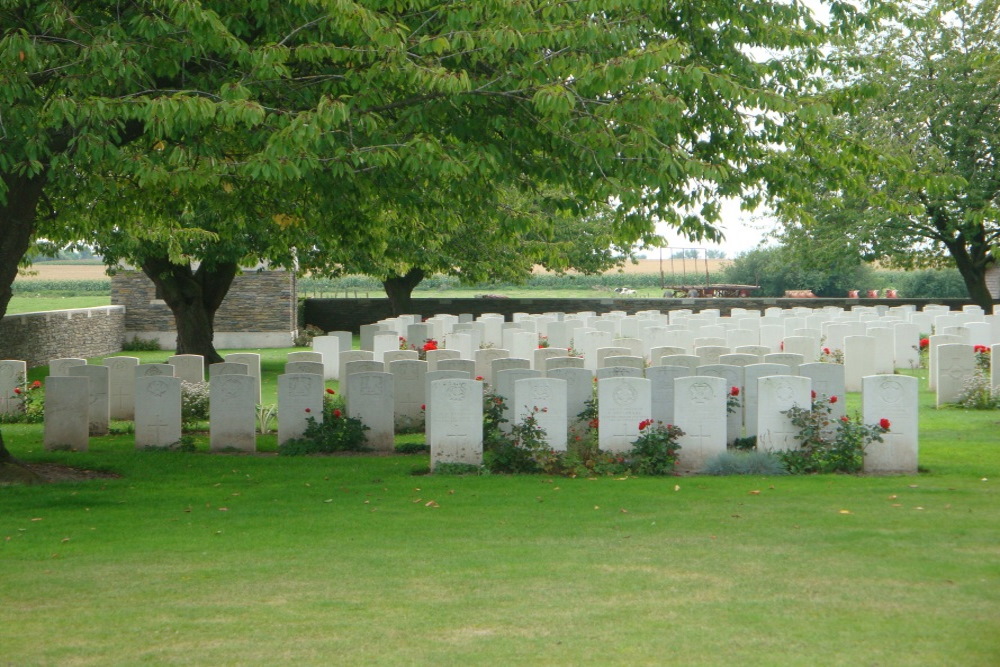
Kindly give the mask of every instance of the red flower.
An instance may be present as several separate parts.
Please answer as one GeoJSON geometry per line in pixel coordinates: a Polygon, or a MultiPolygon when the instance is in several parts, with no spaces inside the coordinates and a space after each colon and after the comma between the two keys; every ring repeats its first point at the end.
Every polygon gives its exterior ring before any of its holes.
{"type": "Polygon", "coordinates": [[[732,386],[730,390],[730,396],[737,397],[740,395],[740,391],[739,387],[735,386],[732,386]]]}
{"type": "Polygon", "coordinates": [[[811,397],[814,401],[816,399],[817,395],[815,390],[811,390],[811,397]]]}
{"type": "Polygon", "coordinates": [[[475,380],[476,379],[478,381],[483,381],[484,379],[484,377],[482,376],[476,376],[475,380]]]}
{"type": "Polygon", "coordinates": [[[332,388],[327,388],[326,391],[327,394],[333,395],[336,393],[335,390],[331,389],[332,388]]]}
{"type": "Polygon", "coordinates": [[[422,411],[426,411],[426,404],[422,404],[421,407],[421,409],[422,411]]]}
{"type": "Polygon", "coordinates": [[[919,342],[919,345],[920,349],[926,349],[929,345],[929,338],[921,338],[919,342]]]}
{"type": "Polygon", "coordinates": [[[650,426],[654,423],[652,419],[648,419],[641,421],[639,424],[639,429],[640,431],[645,429],[649,426],[650,426]]]}
{"type": "Polygon", "coordinates": [[[599,419],[597,418],[593,418],[595,419],[590,420],[588,424],[590,428],[595,429],[599,428],[599,419]]]}
{"type": "Polygon", "coordinates": [[[32,383],[31,387],[34,389],[40,388],[42,383],[40,381],[36,380],[32,383]]]}
{"type": "Polygon", "coordinates": [[[341,418],[342,414],[341,410],[337,409],[336,408],[333,412],[333,416],[336,418],[341,418]]]}
{"type": "Polygon", "coordinates": [[[438,346],[437,341],[432,339],[428,339],[423,345],[423,349],[426,353],[426,351],[437,350],[438,346]]]}
{"type": "Polygon", "coordinates": [[[835,395],[831,396],[830,395],[829,402],[830,404],[834,404],[838,401],[838,397],[835,395]]]}
{"type": "Polygon", "coordinates": [[[784,343],[782,340],[779,347],[782,352],[784,349],[784,343]]]}
{"type": "Polygon", "coordinates": [[[975,345],[974,348],[974,352],[977,353],[989,353],[991,349],[984,345],[975,345]]]}
{"type": "Polygon", "coordinates": [[[829,355],[831,354],[831,352],[830,348],[826,347],[824,347],[822,351],[823,351],[824,354],[829,355]]]}
{"type": "Polygon", "coordinates": [[[845,423],[849,422],[849,418],[846,416],[842,416],[840,419],[841,421],[845,423]]]}
{"type": "Polygon", "coordinates": [[[17,387],[16,386],[13,390],[15,394],[19,394],[21,393],[21,389],[17,387]]]}
{"type": "Polygon", "coordinates": [[[306,409],[305,407],[305,412],[307,413],[311,413],[311,409],[307,407],[306,409]]]}
{"type": "Polygon", "coordinates": [[[886,418],[882,418],[879,423],[879,425],[882,429],[889,430],[891,425],[891,422],[886,418]]]}

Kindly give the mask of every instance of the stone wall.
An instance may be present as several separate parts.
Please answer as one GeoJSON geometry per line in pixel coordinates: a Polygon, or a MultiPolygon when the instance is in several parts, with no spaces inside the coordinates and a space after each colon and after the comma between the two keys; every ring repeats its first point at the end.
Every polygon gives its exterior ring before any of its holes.
{"type": "Polygon", "coordinates": [[[29,367],[46,365],[51,359],[65,357],[89,358],[115,354],[121,350],[125,335],[125,309],[119,305],[103,307],[10,315],[0,320],[0,359],[25,360],[29,367]]]}
{"type": "MultiPolygon", "coordinates": [[[[233,282],[215,317],[215,344],[217,348],[285,346],[290,345],[298,328],[297,319],[296,280],[292,272],[244,270],[233,282]]],[[[111,296],[112,304],[126,306],[125,330],[127,339],[137,337],[157,339],[166,350],[175,345],[176,330],[172,313],[167,305],[157,297],[155,285],[142,273],[137,271],[121,271],[112,277],[111,296]]]]}
{"type": "MultiPolygon", "coordinates": [[[[613,299],[530,299],[522,298],[500,299],[417,299],[412,300],[412,312],[427,317],[437,314],[453,314],[470,313],[476,316],[489,312],[503,314],[506,320],[511,321],[513,313],[520,312],[528,313],[593,311],[599,314],[617,310],[633,313],[641,310],[720,309],[723,315],[728,315],[732,308],[761,309],[774,306],[785,308],[800,306],[815,308],[830,306],[849,308],[859,305],[871,306],[876,305],[895,306],[914,303],[919,309],[928,304],[944,304],[957,311],[970,302],[966,299],[873,299],[817,298],[792,299],[780,298],[702,298],[656,299],[623,298],[613,299]]],[[[326,331],[342,330],[357,332],[361,324],[367,324],[392,316],[388,299],[305,299],[303,325],[314,325],[326,331]]]]}

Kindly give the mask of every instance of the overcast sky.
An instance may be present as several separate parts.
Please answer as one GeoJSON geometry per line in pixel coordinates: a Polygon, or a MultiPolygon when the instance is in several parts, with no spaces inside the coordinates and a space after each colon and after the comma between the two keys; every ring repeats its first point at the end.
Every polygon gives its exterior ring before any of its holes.
{"type": "MultiPolygon", "coordinates": [[[[706,242],[691,242],[674,232],[672,228],[664,223],[657,223],[657,232],[668,241],[670,248],[702,248],[724,251],[727,258],[733,258],[741,253],[758,247],[763,240],[764,245],[773,245],[775,241],[765,239],[766,234],[773,229],[775,222],[761,213],[744,212],[740,210],[738,202],[733,201],[722,204],[722,221],[719,225],[725,236],[725,240],[718,244],[706,242]]],[[[658,256],[658,251],[652,250],[645,253],[652,258],[658,256]]]]}

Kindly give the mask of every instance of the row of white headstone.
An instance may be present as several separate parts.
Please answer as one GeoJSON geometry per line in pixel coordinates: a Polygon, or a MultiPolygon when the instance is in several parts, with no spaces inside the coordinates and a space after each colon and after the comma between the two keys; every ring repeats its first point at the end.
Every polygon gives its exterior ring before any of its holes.
{"type": "MultiPolygon", "coordinates": [[[[863,378],[862,422],[875,426],[888,419],[891,430],[865,450],[864,471],[872,473],[913,473],[917,472],[918,440],[917,379],[900,375],[876,375],[863,378]]],[[[699,473],[712,458],[727,450],[727,398],[732,390],[725,379],[704,374],[674,378],[672,388],[675,419],[671,422],[681,430],[678,470],[699,473]]],[[[431,451],[432,468],[441,463],[482,464],[483,382],[475,380],[452,378],[431,381],[426,432],[431,451]]],[[[641,422],[654,418],[653,381],[635,377],[609,377],[597,381],[599,447],[606,452],[627,452],[639,436],[641,422]]],[[[756,407],[757,447],[763,451],[782,451],[800,447],[799,433],[786,412],[793,407],[810,408],[813,400],[811,379],[803,376],[773,375],[757,378],[755,393],[760,397],[756,407]]],[[[558,452],[567,450],[568,381],[563,379],[534,377],[514,381],[514,420],[521,421],[532,414],[546,434],[547,445],[558,452]]]]}

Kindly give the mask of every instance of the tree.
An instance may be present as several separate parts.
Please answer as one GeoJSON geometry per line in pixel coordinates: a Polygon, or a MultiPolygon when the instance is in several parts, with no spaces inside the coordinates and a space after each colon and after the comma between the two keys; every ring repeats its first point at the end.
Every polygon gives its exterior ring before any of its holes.
{"type": "Polygon", "coordinates": [[[768,0],[698,3],[527,0],[523,2],[328,1],[204,0],[200,2],[7,0],[0,7],[0,105],[3,109],[0,155],[0,316],[5,312],[17,265],[35,234],[58,239],[66,231],[60,209],[66,198],[100,200],[126,182],[137,186],[141,195],[103,225],[122,233],[140,230],[157,239],[184,230],[160,215],[142,221],[146,197],[188,200],[227,183],[274,183],[318,202],[326,214],[313,232],[367,244],[382,231],[364,226],[373,200],[412,210],[426,192],[448,192],[459,207],[512,182],[542,182],[567,188],[581,217],[594,205],[616,200],[615,233],[625,243],[650,230],[657,217],[693,236],[716,238],[717,196],[779,194],[787,179],[766,166],[773,150],[803,128],[795,112],[796,96],[813,91],[827,38],[871,22],[849,3],[831,2],[832,24],[821,27],[801,5],[768,0]],[[751,48],[800,51],[802,58],[761,62],[750,55],[751,48]]]}
{"type": "Polygon", "coordinates": [[[725,279],[729,283],[760,285],[760,297],[782,297],[786,290],[799,290],[808,289],[820,297],[846,296],[848,290],[862,288],[872,280],[870,268],[855,257],[852,261],[846,261],[819,267],[810,259],[792,248],[784,246],[753,249],[740,255],[722,271],[725,279]]]}
{"type": "Polygon", "coordinates": [[[851,81],[831,94],[829,100],[846,102],[830,122],[831,136],[840,146],[828,152],[792,155],[792,170],[810,175],[812,181],[804,186],[809,196],[785,212],[783,240],[819,266],[846,256],[875,259],[903,268],[936,267],[951,263],[959,269],[971,300],[991,313],[994,303],[985,283],[985,271],[996,262],[1000,230],[1000,34],[1000,1],[986,0],[975,3],[934,0],[925,7],[913,5],[900,22],[871,33],[842,48],[837,56],[860,67],[851,81]],[[844,164],[854,167],[845,173],[844,164]]]}

